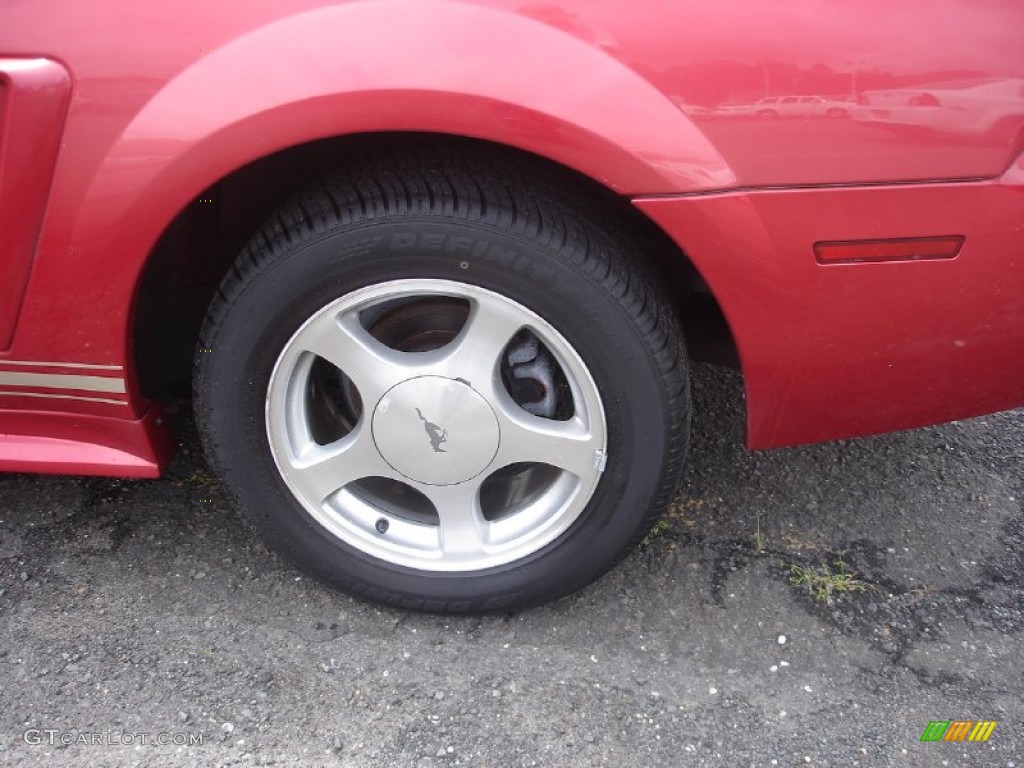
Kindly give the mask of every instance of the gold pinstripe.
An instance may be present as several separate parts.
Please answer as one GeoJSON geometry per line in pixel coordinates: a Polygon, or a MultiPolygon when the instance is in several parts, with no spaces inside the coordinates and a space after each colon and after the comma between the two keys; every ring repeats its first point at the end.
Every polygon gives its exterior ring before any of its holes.
{"type": "Polygon", "coordinates": [[[125,393],[125,383],[123,379],[84,375],[28,373],[0,371],[0,385],[15,386],[30,386],[60,389],[70,389],[96,392],[113,393],[125,393]]]}
{"type": "Polygon", "coordinates": [[[118,365],[98,364],[90,364],[71,362],[35,361],[25,361],[0,359],[0,366],[6,365],[17,366],[54,367],[81,369],[106,370],[117,371],[123,370],[123,366],[118,365]]]}

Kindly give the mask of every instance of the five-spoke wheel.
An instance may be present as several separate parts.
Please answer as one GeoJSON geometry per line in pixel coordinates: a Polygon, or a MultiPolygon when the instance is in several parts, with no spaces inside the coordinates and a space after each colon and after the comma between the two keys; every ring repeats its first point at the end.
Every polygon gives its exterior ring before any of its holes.
{"type": "Polygon", "coordinates": [[[421,279],[391,281],[352,292],[318,311],[287,341],[271,376],[266,405],[267,434],[277,467],[295,496],[324,528],[361,551],[399,565],[430,570],[480,570],[522,558],[554,540],[572,524],[590,500],[605,462],[605,425],[599,393],[583,361],[555,328],[525,307],[492,291],[452,280],[421,279]]]}

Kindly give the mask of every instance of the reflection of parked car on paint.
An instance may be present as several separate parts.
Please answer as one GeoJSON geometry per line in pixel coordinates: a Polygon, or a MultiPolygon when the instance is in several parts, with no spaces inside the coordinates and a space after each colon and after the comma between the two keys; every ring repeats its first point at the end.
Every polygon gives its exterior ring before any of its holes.
{"type": "Polygon", "coordinates": [[[752,111],[756,116],[764,118],[785,117],[817,117],[844,118],[848,116],[847,104],[820,96],[773,96],[760,99],[753,107],[752,111]]]}
{"type": "Polygon", "coordinates": [[[1001,139],[1010,141],[1024,119],[1024,79],[997,79],[985,78],[939,83],[917,87],[865,91],[858,96],[857,104],[852,108],[853,119],[860,122],[884,125],[920,127],[943,133],[980,135],[995,133],[1001,139]]]}

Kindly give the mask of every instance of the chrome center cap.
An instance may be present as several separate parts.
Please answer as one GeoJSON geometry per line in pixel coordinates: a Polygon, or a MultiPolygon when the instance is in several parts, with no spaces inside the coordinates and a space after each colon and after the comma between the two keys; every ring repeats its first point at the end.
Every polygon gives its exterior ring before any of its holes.
{"type": "Polygon", "coordinates": [[[497,420],[487,401],[469,385],[457,380],[439,376],[421,376],[404,381],[391,388],[379,401],[373,413],[372,430],[375,443],[380,454],[391,467],[409,479],[429,485],[452,485],[466,481],[481,473],[492,461],[498,450],[500,433],[497,420]]]}

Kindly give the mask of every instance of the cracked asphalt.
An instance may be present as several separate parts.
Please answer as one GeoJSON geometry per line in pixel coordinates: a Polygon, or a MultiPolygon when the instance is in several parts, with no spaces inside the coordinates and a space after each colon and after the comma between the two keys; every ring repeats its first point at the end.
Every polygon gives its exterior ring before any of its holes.
{"type": "Polygon", "coordinates": [[[167,477],[155,482],[0,474],[0,765],[53,766],[539,766],[1024,766],[1024,638],[1024,410],[918,431],[819,446],[750,454],[742,448],[742,389],[738,373],[701,365],[694,369],[695,435],[680,499],[644,545],[593,587],[550,606],[508,616],[449,618],[382,609],[332,592],[277,561],[240,523],[200,454],[185,403],[176,417],[183,446],[167,477]],[[920,742],[932,720],[996,720],[988,742],[920,742]],[[825,575],[817,598],[796,578],[825,575]]]}

